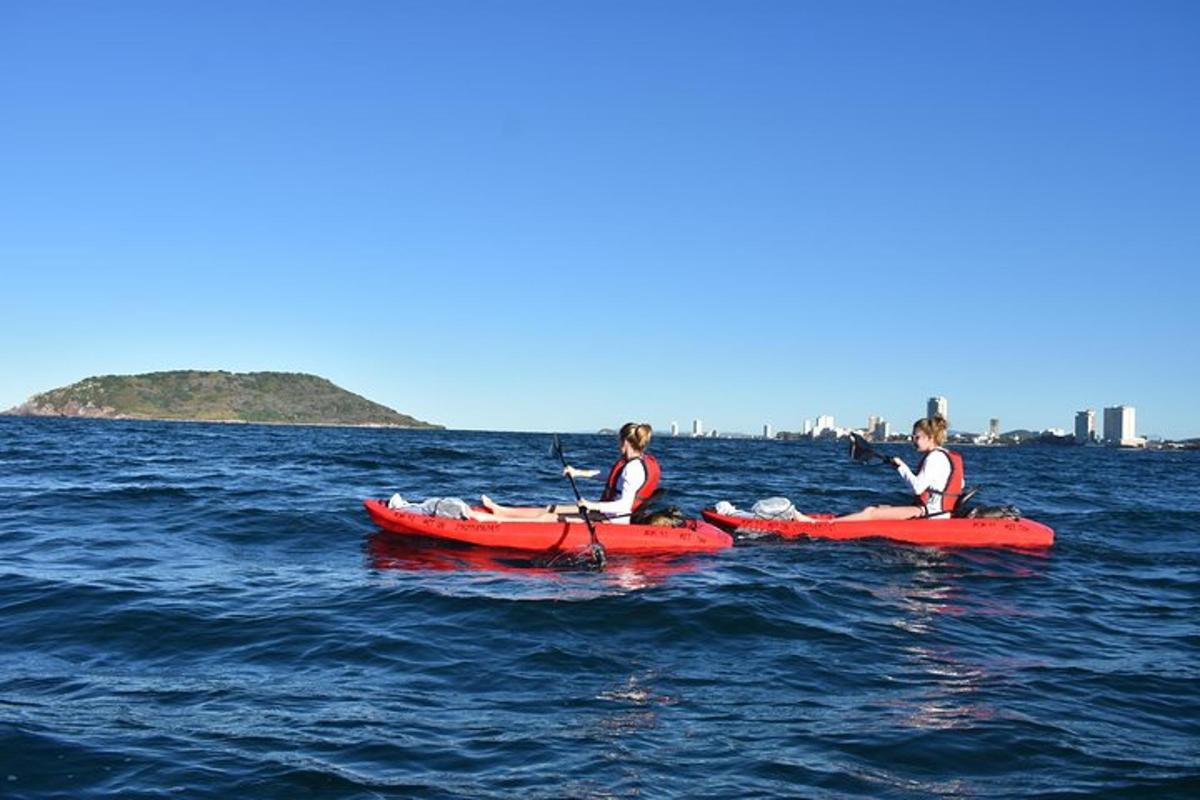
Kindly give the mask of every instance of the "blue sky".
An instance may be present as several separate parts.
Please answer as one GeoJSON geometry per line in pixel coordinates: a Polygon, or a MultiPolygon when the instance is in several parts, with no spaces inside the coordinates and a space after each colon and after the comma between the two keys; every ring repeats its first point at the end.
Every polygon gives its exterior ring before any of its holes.
{"type": "Polygon", "coordinates": [[[1200,338],[1200,6],[1190,2],[321,2],[0,2],[0,339],[0,408],[90,375],[184,368],[309,371],[404,412],[459,428],[584,431],[637,418],[659,426],[696,417],[721,430],[795,429],[822,412],[856,426],[878,413],[902,428],[922,413],[929,394],[947,395],[955,428],[1069,426],[1077,408],[1135,404],[1140,434],[1200,436],[1198,348],[1200,338]]]}

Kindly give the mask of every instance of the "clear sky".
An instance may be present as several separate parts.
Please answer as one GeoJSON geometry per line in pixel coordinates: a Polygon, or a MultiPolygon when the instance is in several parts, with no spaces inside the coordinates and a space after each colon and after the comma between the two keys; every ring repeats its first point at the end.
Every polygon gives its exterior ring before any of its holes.
{"type": "Polygon", "coordinates": [[[1078,408],[1134,404],[1140,435],[1200,436],[1200,4],[1193,2],[985,2],[620,1],[78,2],[0,0],[0,408],[90,375],[186,368],[307,371],[419,418],[468,429],[589,430],[633,419],[741,431],[797,428],[820,413],[857,426],[876,413],[905,428],[932,394],[947,395],[956,429],[1068,427],[1078,408]]]}

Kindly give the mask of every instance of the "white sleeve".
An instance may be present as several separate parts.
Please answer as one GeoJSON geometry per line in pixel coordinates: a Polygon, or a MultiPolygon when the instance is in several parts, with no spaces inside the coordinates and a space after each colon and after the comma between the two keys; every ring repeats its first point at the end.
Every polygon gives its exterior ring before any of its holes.
{"type": "Polygon", "coordinates": [[[645,483],[647,478],[643,462],[639,459],[628,461],[621,474],[620,493],[616,499],[608,502],[594,502],[589,505],[594,509],[611,516],[631,514],[637,493],[645,483]]]}
{"type": "Polygon", "coordinates": [[[919,495],[932,487],[946,487],[949,482],[951,471],[951,465],[949,457],[942,450],[932,451],[925,460],[920,472],[914,475],[908,466],[902,462],[898,468],[900,475],[909,485],[914,495],[919,495]]]}

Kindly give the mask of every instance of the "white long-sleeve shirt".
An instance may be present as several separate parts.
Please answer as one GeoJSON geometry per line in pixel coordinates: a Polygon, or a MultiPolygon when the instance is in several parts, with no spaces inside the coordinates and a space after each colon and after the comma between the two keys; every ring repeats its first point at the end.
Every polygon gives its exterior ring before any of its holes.
{"type": "MultiPolygon", "coordinates": [[[[927,490],[933,489],[925,506],[927,515],[941,514],[943,507],[943,492],[948,487],[952,472],[952,465],[949,457],[943,449],[939,448],[928,453],[919,472],[914,474],[902,460],[897,468],[900,475],[908,483],[914,494],[918,496],[927,490]]],[[[948,518],[949,514],[933,517],[939,519],[948,518]]]]}
{"type": "Polygon", "coordinates": [[[639,459],[634,459],[626,462],[619,479],[619,494],[617,498],[608,502],[593,501],[588,504],[591,508],[604,514],[610,518],[609,522],[628,525],[638,491],[646,484],[647,476],[643,462],[639,459]]]}

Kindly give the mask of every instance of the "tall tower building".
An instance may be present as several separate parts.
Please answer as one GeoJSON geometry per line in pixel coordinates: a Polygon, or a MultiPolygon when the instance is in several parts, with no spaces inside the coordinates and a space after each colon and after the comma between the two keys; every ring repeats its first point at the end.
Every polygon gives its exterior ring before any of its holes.
{"type": "Polygon", "coordinates": [[[882,442],[886,442],[890,436],[890,424],[884,419],[878,418],[872,432],[872,437],[874,441],[882,442]]]}
{"type": "Polygon", "coordinates": [[[989,437],[996,440],[1000,435],[1000,422],[999,418],[991,418],[989,424],[989,437]]]}
{"type": "Polygon", "coordinates": [[[949,420],[948,409],[948,402],[946,398],[942,396],[935,396],[929,398],[927,402],[927,417],[932,417],[935,415],[940,414],[944,419],[949,420]]]}
{"type": "Polygon", "coordinates": [[[670,422],[670,436],[677,436],[679,432],[679,424],[675,421],[670,422]]]}
{"type": "Polygon", "coordinates": [[[868,415],[867,425],[865,430],[868,437],[874,438],[876,429],[880,419],[877,415],[868,415]]]}
{"type": "Polygon", "coordinates": [[[812,419],[805,419],[803,425],[803,434],[807,436],[812,434],[813,430],[813,423],[812,419]]]}
{"type": "Polygon", "coordinates": [[[1074,436],[1076,444],[1082,445],[1091,443],[1096,439],[1095,416],[1095,411],[1092,409],[1077,411],[1075,417],[1074,436]]]}
{"type": "Polygon", "coordinates": [[[693,420],[692,427],[692,435],[695,437],[700,437],[704,435],[703,426],[702,421],[698,418],[693,420]]]}
{"type": "Polygon", "coordinates": [[[1135,410],[1133,406],[1121,405],[1104,409],[1104,442],[1112,446],[1131,445],[1136,444],[1135,423],[1135,410]]]}
{"type": "Polygon", "coordinates": [[[772,426],[768,423],[763,425],[763,439],[771,439],[773,436],[772,426]]]}

